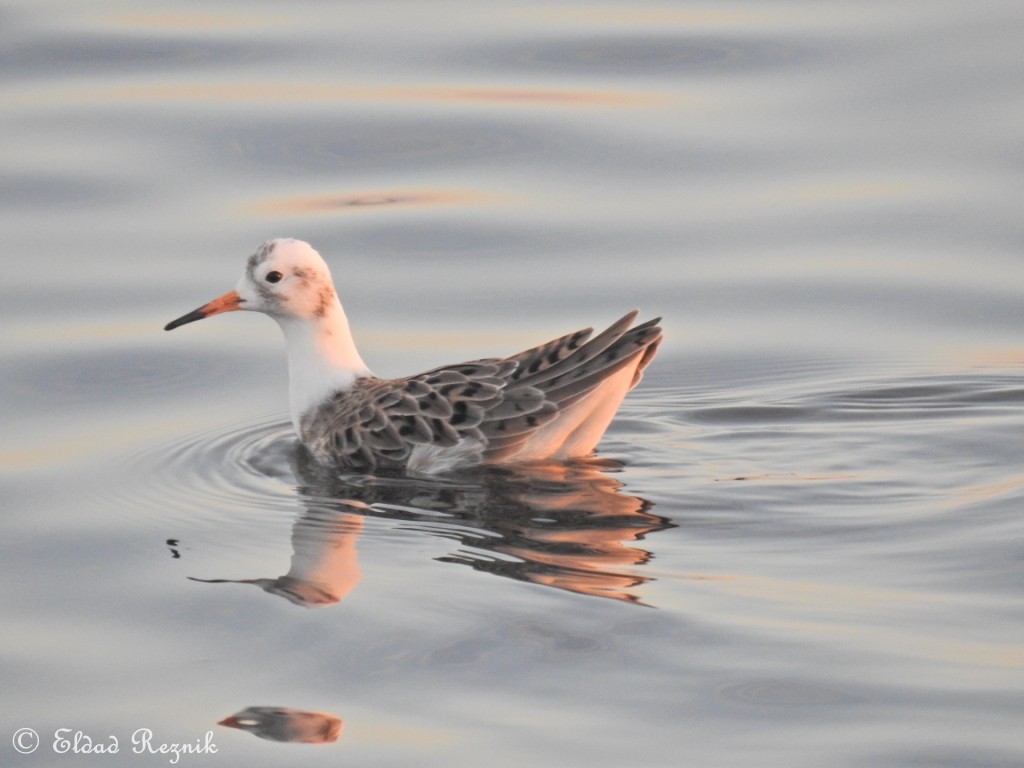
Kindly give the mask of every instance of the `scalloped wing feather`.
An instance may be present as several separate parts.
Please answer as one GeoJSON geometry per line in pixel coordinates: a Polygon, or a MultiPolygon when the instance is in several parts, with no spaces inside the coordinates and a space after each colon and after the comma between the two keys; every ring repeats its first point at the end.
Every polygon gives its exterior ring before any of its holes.
{"type": "MultiPolygon", "coordinates": [[[[551,441],[559,434],[559,419],[571,411],[576,422],[587,415],[582,409],[588,405],[610,418],[624,394],[638,382],[643,370],[653,357],[662,336],[658,319],[630,328],[638,313],[633,311],[591,340],[592,329],[584,329],[506,358],[489,358],[436,368],[412,377],[390,380],[364,377],[304,416],[301,426],[302,441],[319,461],[345,468],[407,467],[421,471],[439,471],[457,465],[514,460],[518,454],[537,459],[531,452],[547,451],[549,446],[531,448],[531,441],[551,443],[549,455],[557,455],[558,446],[551,441]],[[633,371],[627,383],[609,390],[609,382],[630,365],[633,371]]],[[[592,427],[599,438],[607,424],[592,427]]],[[[573,449],[588,452],[594,446],[573,449]]]]}

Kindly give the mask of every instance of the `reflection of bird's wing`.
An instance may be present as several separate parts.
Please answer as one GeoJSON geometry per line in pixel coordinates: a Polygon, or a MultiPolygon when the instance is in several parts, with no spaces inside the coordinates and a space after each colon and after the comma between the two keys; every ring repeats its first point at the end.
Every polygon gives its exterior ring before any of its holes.
{"type": "Polygon", "coordinates": [[[637,314],[633,311],[589,342],[591,329],[581,330],[505,359],[493,358],[439,367],[415,376],[390,380],[368,377],[357,380],[351,389],[340,392],[305,417],[301,426],[304,441],[318,458],[340,466],[364,468],[381,465],[402,466],[410,462],[418,445],[442,455],[446,449],[465,452],[468,446],[474,453],[474,462],[496,460],[511,455],[568,408],[585,398],[612,375],[632,364],[634,373],[618,398],[639,381],[642,370],[652,358],[662,335],[656,319],[629,329],[637,314]]]}

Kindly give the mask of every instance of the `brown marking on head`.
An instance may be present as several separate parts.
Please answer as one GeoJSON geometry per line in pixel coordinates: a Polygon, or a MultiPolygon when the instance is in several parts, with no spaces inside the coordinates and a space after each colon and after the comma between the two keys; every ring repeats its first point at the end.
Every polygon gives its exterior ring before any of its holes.
{"type": "Polygon", "coordinates": [[[266,260],[271,255],[276,244],[276,240],[268,240],[262,244],[248,260],[247,265],[247,272],[251,279],[254,276],[256,268],[266,260]]]}
{"type": "Polygon", "coordinates": [[[332,304],[335,297],[335,292],[330,284],[322,285],[319,292],[316,306],[314,310],[314,315],[320,319],[326,316],[332,304]]]}

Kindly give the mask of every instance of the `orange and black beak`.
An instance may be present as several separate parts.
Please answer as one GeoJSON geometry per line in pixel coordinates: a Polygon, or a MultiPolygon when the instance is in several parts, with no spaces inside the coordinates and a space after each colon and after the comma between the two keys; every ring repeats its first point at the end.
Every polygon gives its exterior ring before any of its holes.
{"type": "Polygon", "coordinates": [[[233,290],[220,297],[172,321],[165,326],[164,331],[172,330],[180,326],[218,314],[226,312],[239,310],[243,301],[237,292],[233,290]]]}

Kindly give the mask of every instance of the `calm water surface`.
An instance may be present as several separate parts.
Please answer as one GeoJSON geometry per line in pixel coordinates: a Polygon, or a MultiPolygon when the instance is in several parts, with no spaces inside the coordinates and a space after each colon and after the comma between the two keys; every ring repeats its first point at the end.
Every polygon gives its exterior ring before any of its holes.
{"type": "Polygon", "coordinates": [[[1024,765],[1024,443],[1024,234],[1020,215],[1023,9],[1015,2],[543,3],[32,2],[0,2],[3,255],[0,467],[2,595],[0,746],[4,766],[167,765],[169,754],[133,755],[132,734],[151,729],[151,745],[215,743],[217,753],[182,755],[179,764],[221,766],[303,765],[1006,766],[1024,765]],[[254,247],[274,235],[307,238],[329,259],[365,358],[380,376],[517,350],[583,326],[606,324],[634,305],[663,317],[669,339],[592,460],[557,466],[466,472],[439,478],[332,476],[304,463],[289,433],[282,339],[265,317],[231,315],[164,335],[162,324],[232,287],[254,247]],[[60,753],[59,728],[107,746],[117,737],[119,754],[60,753]],[[34,728],[42,743],[28,756],[15,750],[17,729],[34,728]]]}

